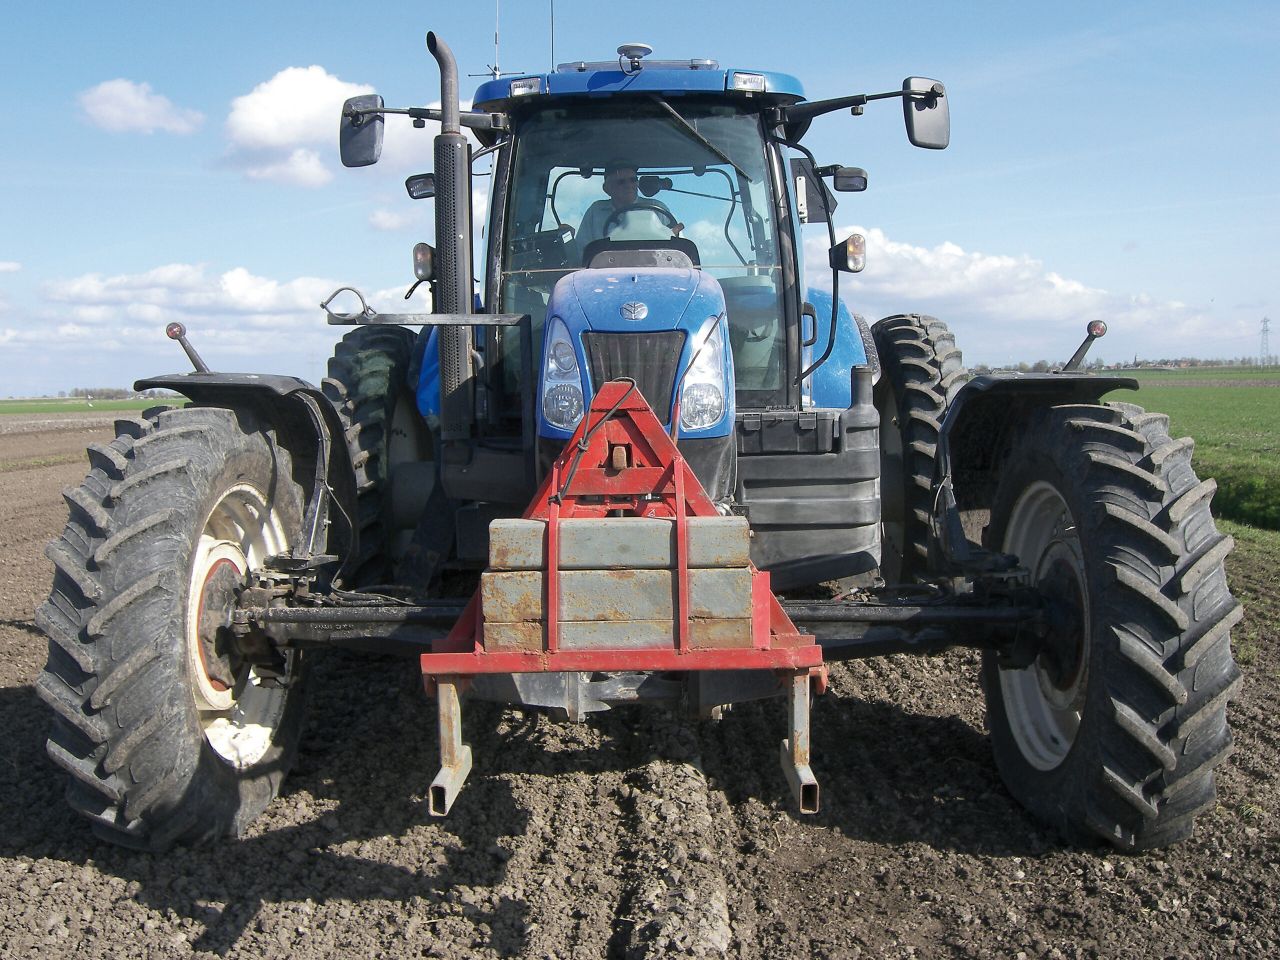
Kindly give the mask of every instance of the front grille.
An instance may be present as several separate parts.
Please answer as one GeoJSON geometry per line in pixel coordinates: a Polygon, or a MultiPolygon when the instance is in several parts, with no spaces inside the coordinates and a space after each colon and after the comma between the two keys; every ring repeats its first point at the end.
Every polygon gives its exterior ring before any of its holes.
{"type": "Polygon", "coordinates": [[[677,369],[686,334],[682,330],[638,333],[612,333],[584,332],[583,339],[589,365],[593,391],[598,391],[605,382],[622,377],[634,379],[638,389],[663,424],[668,422],[677,369]]]}

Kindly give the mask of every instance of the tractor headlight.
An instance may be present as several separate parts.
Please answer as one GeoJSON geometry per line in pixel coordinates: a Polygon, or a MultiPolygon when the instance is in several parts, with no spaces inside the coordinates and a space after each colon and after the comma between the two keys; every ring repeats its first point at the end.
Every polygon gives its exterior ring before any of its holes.
{"type": "Polygon", "coordinates": [[[576,358],[572,348],[565,340],[558,340],[553,343],[550,357],[550,361],[556,372],[561,375],[568,374],[574,371],[576,367],[576,358]]]}
{"type": "Polygon", "coordinates": [[[571,429],[581,420],[584,409],[584,400],[577,357],[564,322],[555,316],[548,326],[541,390],[543,415],[550,425],[566,430],[571,429]]]}
{"type": "Polygon", "coordinates": [[[567,429],[574,427],[582,417],[583,409],[583,395],[579,386],[572,384],[559,384],[550,387],[545,391],[543,399],[543,410],[545,418],[553,425],[567,429]]]}
{"type": "Polygon", "coordinates": [[[680,424],[687,429],[702,429],[712,426],[724,416],[726,405],[724,377],[724,344],[719,317],[711,317],[708,322],[710,329],[698,337],[694,358],[682,379],[680,398],[680,424]]]}
{"type": "Polygon", "coordinates": [[[681,422],[686,428],[693,429],[705,428],[714,425],[724,414],[724,394],[720,388],[710,383],[695,383],[686,385],[682,395],[681,422]]]}

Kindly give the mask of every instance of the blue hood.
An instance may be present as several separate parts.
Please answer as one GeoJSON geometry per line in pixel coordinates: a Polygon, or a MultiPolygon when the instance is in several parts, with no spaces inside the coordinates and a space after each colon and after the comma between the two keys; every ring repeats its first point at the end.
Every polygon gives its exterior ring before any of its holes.
{"type": "Polygon", "coordinates": [[[700,329],[708,318],[724,313],[723,295],[717,283],[698,270],[690,268],[629,268],[584,270],[570,274],[561,281],[552,297],[551,312],[563,311],[560,315],[572,329],[577,321],[586,328],[597,331],[635,332],[680,329],[693,333],[700,329]],[[630,303],[644,304],[645,317],[631,320],[622,307],[630,303]]]}
{"type": "MultiPolygon", "coordinates": [[[[581,269],[559,279],[547,306],[548,330],[555,321],[563,322],[584,376],[581,385],[585,404],[589,406],[592,395],[590,378],[584,375],[590,369],[581,336],[586,332],[619,334],[681,331],[685,334],[679,356],[669,358],[678,375],[688,367],[710,322],[719,325],[724,350],[721,383],[726,396],[725,415],[715,424],[704,428],[681,430],[682,435],[689,438],[723,436],[732,431],[734,411],[733,368],[726,323],[724,295],[719,283],[712,276],[691,267],[581,269]]],[[[565,438],[570,433],[546,422],[538,403],[539,436],[565,438]]],[[[665,423],[672,410],[669,404],[656,411],[665,423]]],[[[547,369],[544,343],[543,370],[547,369]]]]}

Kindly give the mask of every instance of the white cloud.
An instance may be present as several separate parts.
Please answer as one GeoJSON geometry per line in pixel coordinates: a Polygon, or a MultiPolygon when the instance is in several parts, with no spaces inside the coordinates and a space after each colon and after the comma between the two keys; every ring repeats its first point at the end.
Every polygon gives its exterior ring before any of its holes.
{"type": "MultiPolygon", "coordinates": [[[[1110,333],[1090,354],[1116,358],[1127,355],[1202,356],[1218,338],[1238,332],[1228,323],[1174,300],[1164,300],[1142,293],[1107,291],[1058,274],[1030,256],[995,255],[966,250],[951,241],[928,248],[890,239],[880,229],[856,227],[837,229],[837,237],[858,231],[867,237],[867,266],[864,274],[841,277],[841,296],[852,310],[872,320],[898,312],[922,312],[937,316],[950,324],[969,363],[1067,359],[1084,336],[1087,323],[1098,318],[1108,323],[1110,333]]],[[[805,238],[810,285],[831,289],[825,238],[814,235],[805,238]]]]}
{"type": "Polygon", "coordinates": [[[253,164],[246,167],[245,173],[249,178],[309,187],[318,187],[333,179],[333,174],[323,163],[317,151],[298,147],[283,158],[253,164]]]}
{"type": "Polygon", "coordinates": [[[341,80],[317,65],[306,67],[288,67],[246,94],[233,100],[226,124],[230,162],[251,178],[314,187],[322,185],[333,178],[315,145],[323,145],[336,154],[337,130],[342,103],[350,97],[371,92],[370,87],[341,80]]]}
{"type": "Polygon", "coordinates": [[[11,273],[20,271],[22,267],[21,263],[14,261],[0,261],[0,273],[11,273]]]}
{"type": "Polygon", "coordinates": [[[346,98],[372,92],[372,87],[342,81],[317,65],[306,67],[291,67],[284,69],[249,93],[234,100],[226,125],[228,135],[234,145],[249,149],[288,149],[301,144],[311,144],[335,140],[341,107],[346,98]]]}
{"type": "Polygon", "coordinates": [[[119,316],[122,305],[130,315],[148,320],[164,318],[175,319],[226,316],[245,318],[266,317],[281,318],[291,314],[313,313],[319,316],[318,303],[336,284],[324,279],[304,277],[284,282],[257,276],[241,266],[211,277],[202,265],[170,264],[137,274],[125,274],[106,277],[99,274],[88,274],[49,285],[45,292],[50,301],[70,305],[70,316],[91,325],[99,325],[119,316]]]}
{"type": "Polygon", "coordinates": [[[113,132],[140,132],[149,134],[159,130],[179,134],[188,134],[197,130],[204,122],[204,115],[198,111],[176,107],[167,97],[154,92],[149,84],[135,82],[122,78],[103,82],[81,93],[78,100],[86,118],[97,127],[113,132]]]}

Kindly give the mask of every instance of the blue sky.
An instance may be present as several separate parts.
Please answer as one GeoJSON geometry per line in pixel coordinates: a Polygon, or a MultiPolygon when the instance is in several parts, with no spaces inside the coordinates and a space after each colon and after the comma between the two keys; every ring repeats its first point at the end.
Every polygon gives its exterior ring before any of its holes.
{"type": "MultiPolygon", "coordinates": [[[[1277,320],[1280,120],[1280,4],[1266,3],[827,3],[784,6],[747,2],[609,4],[556,0],[555,60],[604,59],[624,40],[647,41],[661,58],[713,57],[728,65],[781,70],[801,77],[811,98],[893,89],[909,74],[945,81],[952,109],[952,146],[941,153],[910,148],[893,103],[818,119],[805,141],[821,160],[866,167],[869,192],[843,196],[835,218],[842,234],[857,227],[869,235],[867,271],[841,288],[855,310],[873,319],[895,312],[927,311],[950,322],[970,363],[1066,358],[1091,318],[1107,319],[1112,331],[1094,350],[1103,358],[1256,355],[1261,317],[1277,320]]],[[[410,278],[410,247],[431,234],[430,205],[407,200],[402,177],[430,167],[430,132],[389,123],[387,157],[379,166],[349,172],[336,159],[337,106],[350,93],[376,88],[393,105],[436,102],[439,81],[422,39],[433,28],[453,46],[463,74],[482,73],[493,60],[493,3],[225,3],[17,4],[5,14],[5,148],[0,151],[0,396],[129,383],[138,376],[185,368],[185,359],[161,332],[168,319],[182,319],[214,368],[294,373],[318,381],[338,329],[326,327],[316,303],[337,285],[353,283],[390,310],[410,278]]],[[[541,71],[551,63],[548,1],[508,2],[501,9],[502,69],[541,71]]],[[[813,227],[810,249],[821,254],[826,233],[813,227]]]]}

